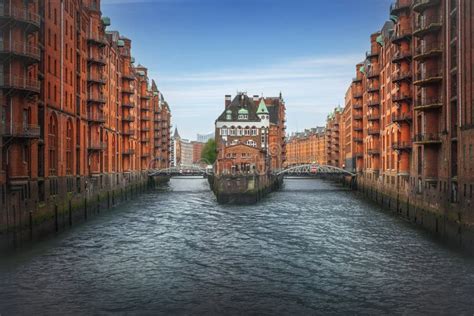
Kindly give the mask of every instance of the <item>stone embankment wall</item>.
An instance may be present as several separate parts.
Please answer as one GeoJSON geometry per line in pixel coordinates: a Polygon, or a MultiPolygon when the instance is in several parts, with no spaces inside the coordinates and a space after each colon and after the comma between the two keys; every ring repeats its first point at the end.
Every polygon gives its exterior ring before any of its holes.
{"type": "MultiPolygon", "coordinates": [[[[133,173],[108,175],[98,178],[83,178],[76,180],[85,183],[83,192],[67,192],[66,186],[60,186],[57,195],[49,196],[47,201],[32,203],[24,203],[29,207],[13,208],[8,209],[0,219],[0,250],[8,249],[32,241],[39,240],[46,236],[60,232],[85,221],[99,214],[112,208],[119,203],[132,199],[156,183],[170,180],[159,178],[149,178],[145,171],[133,173]]],[[[60,183],[64,179],[58,179],[60,183]]]]}
{"type": "Polygon", "coordinates": [[[436,198],[428,199],[420,194],[413,194],[405,192],[400,189],[387,187],[382,183],[361,177],[356,180],[357,186],[357,190],[364,196],[374,201],[386,209],[411,222],[416,224],[438,236],[448,241],[456,244],[470,251],[474,251],[474,221],[460,208],[453,204],[446,205],[436,202],[436,198]]]}

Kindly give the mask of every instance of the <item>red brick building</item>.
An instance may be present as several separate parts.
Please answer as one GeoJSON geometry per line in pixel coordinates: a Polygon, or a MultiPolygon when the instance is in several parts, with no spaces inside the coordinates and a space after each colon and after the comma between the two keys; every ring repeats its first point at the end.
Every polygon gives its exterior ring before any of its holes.
{"type": "Polygon", "coordinates": [[[234,172],[258,172],[262,173],[269,169],[275,170],[282,168],[286,155],[285,132],[286,127],[285,104],[281,95],[275,98],[263,98],[255,95],[251,98],[245,93],[238,93],[232,101],[229,95],[225,96],[225,109],[216,121],[216,129],[215,134],[218,151],[216,166],[216,174],[224,174],[234,172]]]}
{"type": "Polygon", "coordinates": [[[25,1],[9,0],[2,3],[0,15],[2,45],[0,49],[2,64],[0,71],[1,146],[0,193],[0,230],[24,222],[30,211],[34,220],[49,213],[54,205],[58,206],[60,211],[69,203],[79,203],[84,198],[146,180],[146,172],[152,160],[159,158],[161,168],[168,166],[170,157],[169,148],[170,109],[156,85],[151,85],[145,66],[136,65],[132,53],[132,42],[115,31],[107,31],[111,24],[110,19],[101,15],[99,0],[78,1],[25,1]]]}

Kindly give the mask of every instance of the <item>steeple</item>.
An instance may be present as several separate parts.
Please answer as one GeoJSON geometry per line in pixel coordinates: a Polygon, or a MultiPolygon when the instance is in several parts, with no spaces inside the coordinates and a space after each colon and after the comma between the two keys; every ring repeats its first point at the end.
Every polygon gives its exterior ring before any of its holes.
{"type": "Polygon", "coordinates": [[[269,113],[263,98],[262,98],[260,102],[256,113],[258,114],[256,115],[265,114],[269,114],[269,113]]]}
{"type": "Polygon", "coordinates": [[[178,137],[180,140],[180,135],[179,135],[177,127],[176,126],[174,133],[173,138],[177,139],[178,137]]]}

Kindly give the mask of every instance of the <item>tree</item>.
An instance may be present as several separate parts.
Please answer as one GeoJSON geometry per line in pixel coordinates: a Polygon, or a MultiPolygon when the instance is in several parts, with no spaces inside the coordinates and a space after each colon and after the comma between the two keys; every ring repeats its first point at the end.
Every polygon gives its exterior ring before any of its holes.
{"type": "Polygon", "coordinates": [[[209,164],[213,164],[215,161],[217,157],[217,152],[216,143],[214,139],[209,139],[204,146],[202,150],[201,157],[201,158],[209,164]]]}

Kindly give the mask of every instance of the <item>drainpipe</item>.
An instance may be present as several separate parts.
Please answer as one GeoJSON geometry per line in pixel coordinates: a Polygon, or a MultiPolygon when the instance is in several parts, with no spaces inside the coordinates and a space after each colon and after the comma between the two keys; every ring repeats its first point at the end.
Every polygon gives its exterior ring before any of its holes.
{"type": "MultiPolygon", "coordinates": [[[[457,84],[458,90],[458,105],[457,109],[458,113],[458,127],[461,127],[462,123],[462,97],[461,80],[463,73],[463,69],[461,64],[462,60],[461,56],[462,52],[462,45],[463,41],[461,39],[461,18],[460,20],[461,14],[461,4],[462,6],[461,0],[457,0],[457,9],[456,16],[458,23],[457,28],[458,26],[457,43],[457,63],[458,75],[457,80],[458,80],[457,84]]],[[[458,150],[462,147],[459,145],[458,150]]]]}

